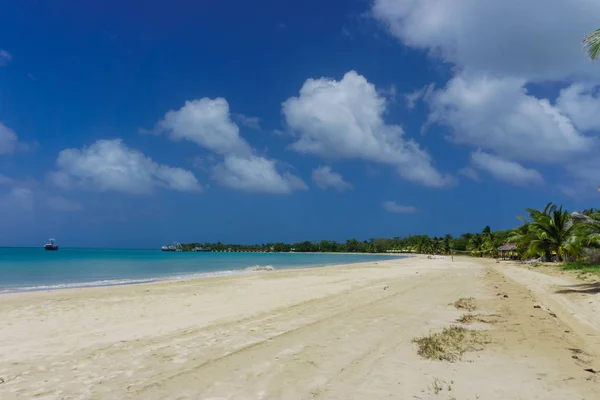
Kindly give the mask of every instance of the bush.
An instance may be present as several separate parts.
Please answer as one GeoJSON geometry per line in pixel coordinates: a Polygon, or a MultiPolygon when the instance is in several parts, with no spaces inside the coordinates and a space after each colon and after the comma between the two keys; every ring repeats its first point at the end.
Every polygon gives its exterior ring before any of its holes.
{"type": "Polygon", "coordinates": [[[600,249],[593,249],[589,248],[584,250],[583,258],[586,263],[594,265],[600,265],[600,249]]]}

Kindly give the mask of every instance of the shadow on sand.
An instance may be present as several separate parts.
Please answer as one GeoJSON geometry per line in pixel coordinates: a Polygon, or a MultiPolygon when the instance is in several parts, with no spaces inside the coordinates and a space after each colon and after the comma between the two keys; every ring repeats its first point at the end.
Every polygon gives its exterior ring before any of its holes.
{"type": "Polygon", "coordinates": [[[590,294],[600,294],[600,282],[596,282],[594,283],[589,283],[574,285],[564,286],[563,289],[557,290],[556,293],[563,294],[573,293],[590,294]]]}

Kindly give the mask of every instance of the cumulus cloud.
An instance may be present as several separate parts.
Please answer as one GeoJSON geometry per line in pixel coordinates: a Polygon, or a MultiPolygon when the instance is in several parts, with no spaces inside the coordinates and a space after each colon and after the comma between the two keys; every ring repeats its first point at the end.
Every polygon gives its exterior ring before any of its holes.
{"type": "Polygon", "coordinates": [[[395,201],[385,201],[382,203],[382,207],[387,211],[391,213],[408,214],[415,213],[417,212],[417,208],[413,206],[406,206],[397,204],[395,201]]]}
{"type": "Polygon", "coordinates": [[[467,144],[494,151],[505,157],[521,160],[544,162],[558,162],[587,151],[594,141],[580,133],[574,126],[572,121],[546,99],[539,99],[528,94],[523,80],[510,78],[466,77],[459,75],[450,80],[446,87],[433,93],[429,100],[431,111],[428,123],[438,123],[450,127],[452,140],[458,143],[467,144]]]}
{"type": "Polygon", "coordinates": [[[227,100],[223,98],[212,99],[204,98],[198,100],[186,101],[184,106],[178,110],[172,110],[167,112],[163,120],[158,123],[156,133],[166,132],[172,140],[189,140],[206,149],[221,155],[229,154],[244,155],[251,155],[251,147],[239,136],[239,127],[232,121],[227,100]]]}
{"type": "Polygon", "coordinates": [[[573,122],[579,129],[585,131],[590,130],[600,130],[600,86],[587,85],[580,83],[576,83],[562,90],[556,102],[557,106],[562,112],[570,117],[573,122]]]}
{"type": "Polygon", "coordinates": [[[281,174],[277,171],[276,162],[260,156],[241,157],[234,155],[230,155],[225,157],[223,162],[215,166],[212,172],[213,178],[223,186],[248,192],[278,194],[288,194],[295,190],[308,189],[302,180],[289,172],[285,172],[281,174]]]}
{"type": "Polygon", "coordinates": [[[55,210],[60,211],[68,212],[79,211],[83,209],[83,206],[78,202],[71,200],[65,198],[60,196],[51,196],[46,201],[47,206],[55,210]]]}
{"type": "Polygon", "coordinates": [[[83,186],[101,191],[117,191],[135,194],[150,193],[155,187],[165,187],[180,191],[199,191],[201,187],[193,174],[189,171],[156,163],[151,158],[136,150],[128,148],[119,138],[112,140],[98,140],[88,147],[80,149],[66,149],[61,151],[57,159],[58,170],[52,172],[48,174],[49,179],[58,186],[64,188],[72,186],[83,186]]]}
{"type": "Polygon", "coordinates": [[[300,91],[299,96],[287,99],[282,106],[282,111],[289,128],[297,134],[300,138],[290,147],[300,153],[317,155],[327,159],[339,158],[367,160],[394,166],[402,178],[431,187],[442,187],[452,183],[452,179],[439,173],[433,166],[431,158],[416,142],[405,138],[402,126],[385,124],[383,117],[386,107],[386,99],[376,92],[376,87],[355,71],[349,71],[340,81],[324,78],[306,80],[300,91]]]}
{"type": "MultiPolygon", "coordinates": [[[[301,190],[307,188],[302,180],[289,172],[279,172],[276,161],[256,154],[250,145],[240,136],[238,125],[233,121],[227,100],[223,98],[212,99],[204,98],[199,100],[187,101],[181,109],[169,111],[159,123],[153,133],[165,133],[173,140],[185,139],[193,142],[205,149],[223,157],[223,161],[211,167],[211,177],[224,187],[250,192],[277,194],[288,194],[295,190],[301,190]]],[[[252,125],[259,128],[258,119],[237,114],[236,118],[246,125],[252,125]]]]}
{"type": "Polygon", "coordinates": [[[316,185],[322,189],[325,190],[329,188],[332,188],[340,192],[351,189],[352,185],[345,181],[342,176],[338,173],[332,171],[331,167],[327,166],[322,166],[312,171],[312,178],[316,185]]]}
{"type": "Polygon", "coordinates": [[[568,183],[561,185],[561,188],[563,192],[573,196],[579,196],[592,195],[597,196],[600,185],[600,157],[589,157],[587,158],[582,158],[570,164],[565,167],[568,175],[568,183]]]}
{"type": "Polygon", "coordinates": [[[436,91],[425,100],[431,106],[428,124],[438,123],[450,129],[450,139],[456,143],[480,148],[498,155],[507,161],[549,163],[561,164],[569,173],[580,158],[594,157],[600,149],[597,133],[600,129],[600,118],[596,110],[600,104],[598,88],[589,84],[600,79],[600,69],[588,59],[580,43],[587,33],[597,30],[597,17],[600,13],[600,2],[592,0],[579,0],[575,2],[567,0],[495,0],[483,1],[461,0],[374,0],[371,11],[373,16],[384,24],[390,33],[407,46],[428,52],[431,57],[446,63],[454,76],[443,89],[436,91]],[[526,90],[536,84],[549,82],[563,88],[556,100],[537,97],[526,90]]]}
{"type": "Polygon", "coordinates": [[[533,169],[526,168],[515,162],[506,160],[495,155],[486,153],[481,151],[478,151],[471,154],[471,162],[476,167],[491,174],[495,179],[509,183],[522,186],[527,185],[540,185],[545,182],[539,172],[533,169]]]}
{"type": "Polygon", "coordinates": [[[5,66],[12,61],[12,56],[10,53],[3,49],[0,49],[0,66],[5,66]]]}
{"type": "Polygon", "coordinates": [[[523,78],[529,81],[561,80],[576,77],[600,77],[600,71],[584,55],[581,43],[586,34],[597,29],[600,2],[593,0],[579,0],[575,2],[568,0],[492,0],[484,1],[462,0],[375,0],[372,9],[373,16],[385,24],[392,35],[398,38],[407,46],[428,51],[433,56],[469,72],[478,72],[494,76],[523,78]]]}
{"type": "Polygon", "coordinates": [[[8,154],[13,152],[17,148],[18,140],[17,136],[14,131],[2,123],[0,121],[0,154],[8,154]]]}

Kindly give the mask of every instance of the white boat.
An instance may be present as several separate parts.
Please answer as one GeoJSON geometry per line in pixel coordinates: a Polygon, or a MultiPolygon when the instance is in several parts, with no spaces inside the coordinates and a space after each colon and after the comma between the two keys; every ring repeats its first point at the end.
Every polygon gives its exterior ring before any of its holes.
{"type": "Polygon", "coordinates": [[[55,251],[59,249],[59,246],[55,244],[55,239],[51,238],[48,241],[48,243],[44,245],[44,249],[47,250],[51,251],[55,251]]]}

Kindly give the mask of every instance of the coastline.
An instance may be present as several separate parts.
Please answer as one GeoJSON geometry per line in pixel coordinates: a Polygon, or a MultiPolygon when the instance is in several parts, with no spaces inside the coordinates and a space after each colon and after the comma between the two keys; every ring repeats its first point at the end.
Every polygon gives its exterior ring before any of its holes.
{"type": "MultiPolygon", "coordinates": [[[[288,399],[309,398],[362,400],[389,397],[433,399],[520,398],[523,392],[531,398],[558,400],[566,398],[594,398],[598,381],[584,368],[598,368],[595,339],[565,318],[559,302],[547,304],[558,317],[549,316],[543,293],[532,295],[527,284],[540,281],[489,260],[457,257],[453,259],[410,258],[317,268],[305,268],[133,285],[16,293],[3,296],[0,305],[3,326],[0,335],[0,397],[4,399],[32,398],[159,399],[288,399]],[[475,323],[471,328],[484,331],[490,338],[490,344],[454,363],[424,360],[417,353],[413,340],[452,325],[464,312],[451,305],[460,297],[475,297],[479,313],[496,316],[492,324],[475,323]],[[434,393],[431,388],[440,386],[442,393],[434,393]],[[577,359],[572,358],[572,349],[578,349],[577,359]],[[521,283],[511,277],[528,278],[521,283]]],[[[579,303],[569,302],[568,313],[580,316],[590,297],[579,303]]]]}
{"type": "MultiPolygon", "coordinates": [[[[65,290],[132,285],[148,284],[155,283],[173,281],[179,281],[193,279],[204,279],[214,277],[263,272],[255,269],[266,268],[272,268],[276,271],[330,267],[364,263],[364,261],[358,261],[354,263],[342,262],[330,262],[323,260],[324,264],[304,265],[304,264],[273,267],[272,265],[252,265],[242,268],[196,272],[184,272],[161,275],[142,277],[126,277],[88,281],[53,283],[39,285],[29,284],[22,284],[0,287],[0,296],[16,293],[21,293],[43,291],[65,290]]],[[[355,256],[368,256],[374,258],[382,256],[389,260],[400,259],[410,256],[402,255],[379,254],[371,253],[321,253],[281,253],[285,254],[334,255],[355,256]]]]}

